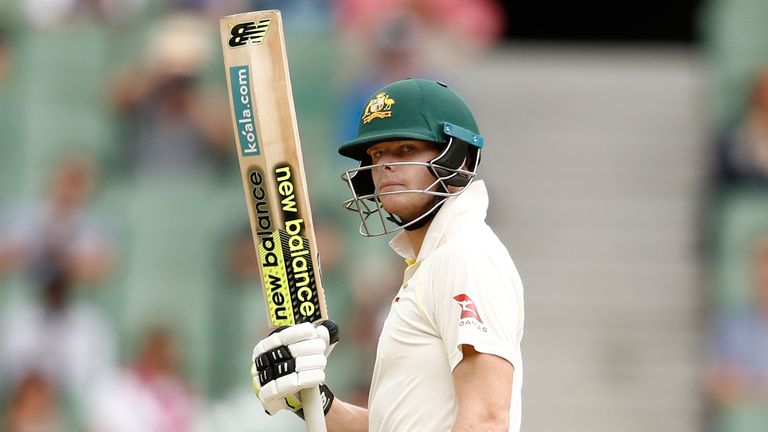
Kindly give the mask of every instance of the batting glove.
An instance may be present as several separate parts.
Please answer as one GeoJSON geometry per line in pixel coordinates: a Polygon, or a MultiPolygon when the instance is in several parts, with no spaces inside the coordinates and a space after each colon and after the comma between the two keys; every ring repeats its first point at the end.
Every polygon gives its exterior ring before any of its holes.
{"type": "Polygon", "coordinates": [[[323,384],[325,380],[325,368],[328,356],[338,341],[338,327],[333,321],[327,320],[316,326],[310,323],[304,323],[293,326],[280,328],[258,343],[253,351],[251,373],[253,386],[266,412],[272,416],[285,408],[303,418],[303,412],[299,390],[320,386],[324,412],[327,413],[334,398],[328,387],[323,384]]]}

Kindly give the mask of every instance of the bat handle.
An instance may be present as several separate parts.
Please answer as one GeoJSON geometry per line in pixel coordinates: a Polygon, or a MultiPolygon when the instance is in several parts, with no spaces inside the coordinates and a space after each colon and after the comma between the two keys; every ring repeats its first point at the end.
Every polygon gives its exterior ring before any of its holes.
{"type": "Polygon", "coordinates": [[[325,432],[327,431],[323,409],[323,406],[320,391],[318,387],[301,390],[300,394],[302,402],[304,417],[308,432],[325,432]]]}

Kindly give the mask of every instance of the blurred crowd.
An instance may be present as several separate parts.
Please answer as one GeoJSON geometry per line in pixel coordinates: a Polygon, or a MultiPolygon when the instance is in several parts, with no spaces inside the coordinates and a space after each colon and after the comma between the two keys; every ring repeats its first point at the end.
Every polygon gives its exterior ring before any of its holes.
{"type": "Polygon", "coordinates": [[[760,1],[730,2],[711,2],[703,17],[706,51],[712,76],[713,157],[710,205],[707,209],[707,237],[711,252],[706,259],[705,274],[712,281],[708,299],[709,307],[704,389],[709,408],[707,425],[713,432],[747,432],[768,430],[768,54],[765,31],[750,24],[768,19],[768,5],[760,1]]]}
{"type": "MultiPolygon", "coordinates": [[[[346,190],[338,175],[348,165],[336,155],[336,144],[354,135],[360,108],[374,90],[388,82],[413,75],[452,82],[498,42],[507,23],[496,0],[30,0],[0,3],[0,401],[0,430],[12,432],[303,431],[301,421],[287,414],[268,421],[250,387],[249,366],[251,346],[267,331],[256,256],[248,225],[232,138],[217,23],[219,16],[251,10],[279,8],[284,16],[292,81],[330,313],[341,326],[342,339],[327,372],[336,394],[348,401],[365,406],[377,336],[403,267],[381,242],[367,242],[357,237],[355,219],[341,212],[346,190]]],[[[712,175],[703,227],[708,251],[704,267],[708,288],[702,394],[708,403],[706,427],[714,432],[768,431],[768,44],[764,44],[768,9],[764,0],[711,1],[702,13],[703,46],[712,76],[712,175]]]]}
{"type": "Polygon", "coordinates": [[[382,243],[359,240],[354,218],[342,214],[341,202],[347,191],[338,176],[345,164],[335,153],[338,142],[351,136],[358,112],[370,93],[387,82],[413,75],[446,80],[461,74],[470,59],[481,55],[499,39],[506,23],[496,0],[339,0],[225,0],[21,0],[0,5],[0,339],[0,430],[12,432],[84,431],[117,432],[304,430],[300,422],[288,414],[264,424],[265,415],[250,388],[249,366],[251,346],[267,332],[257,262],[249,230],[232,138],[217,21],[221,15],[279,7],[285,20],[290,64],[330,313],[342,328],[342,341],[327,372],[337,395],[365,405],[378,331],[403,267],[382,243]]]}

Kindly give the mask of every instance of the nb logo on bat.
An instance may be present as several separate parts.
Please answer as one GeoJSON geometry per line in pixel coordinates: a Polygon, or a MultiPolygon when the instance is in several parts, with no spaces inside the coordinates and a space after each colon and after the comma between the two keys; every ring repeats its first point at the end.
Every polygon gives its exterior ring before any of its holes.
{"type": "Polygon", "coordinates": [[[271,18],[266,18],[258,21],[241,23],[233,26],[230,33],[231,37],[228,42],[230,47],[240,47],[246,45],[249,41],[253,44],[258,44],[262,43],[271,22],[271,18]]]}

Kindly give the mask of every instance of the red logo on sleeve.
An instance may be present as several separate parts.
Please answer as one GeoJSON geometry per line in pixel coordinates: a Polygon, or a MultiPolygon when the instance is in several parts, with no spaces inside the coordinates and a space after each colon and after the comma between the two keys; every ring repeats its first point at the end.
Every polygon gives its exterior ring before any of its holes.
{"type": "Polygon", "coordinates": [[[476,319],[479,323],[483,323],[482,319],[481,319],[477,310],[474,301],[470,297],[465,294],[460,294],[452,298],[460,305],[461,309],[461,319],[470,318],[476,319]]]}

